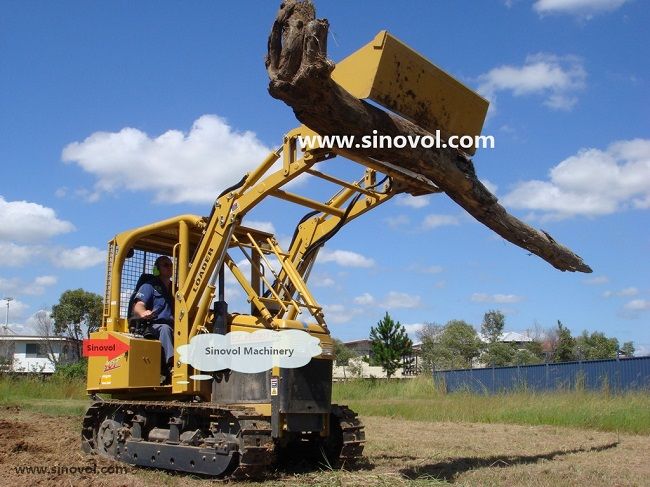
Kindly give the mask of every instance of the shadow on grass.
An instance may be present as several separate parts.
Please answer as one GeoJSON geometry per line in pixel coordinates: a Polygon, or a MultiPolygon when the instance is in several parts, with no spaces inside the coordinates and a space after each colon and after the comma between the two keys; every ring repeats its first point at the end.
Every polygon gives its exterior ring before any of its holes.
{"type": "Polygon", "coordinates": [[[507,455],[483,457],[465,457],[452,459],[448,461],[403,469],[399,471],[402,476],[408,479],[413,480],[424,477],[429,477],[447,481],[453,481],[455,477],[462,473],[479,468],[501,467],[501,468],[524,464],[532,464],[544,460],[552,460],[559,457],[571,454],[582,453],[598,452],[614,448],[620,443],[613,442],[604,445],[587,448],[579,448],[568,450],[558,450],[547,453],[535,455],[507,456],[507,455]]]}
{"type": "Polygon", "coordinates": [[[338,462],[334,465],[329,462],[321,455],[316,454],[312,455],[305,451],[301,452],[294,451],[290,453],[284,452],[278,456],[277,460],[274,466],[275,473],[282,475],[294,475],[314,473],[326,471],[344,471],[349,472],[373,470],[376,466],[365,457],[361,457],[353,461],[338,462]]]}

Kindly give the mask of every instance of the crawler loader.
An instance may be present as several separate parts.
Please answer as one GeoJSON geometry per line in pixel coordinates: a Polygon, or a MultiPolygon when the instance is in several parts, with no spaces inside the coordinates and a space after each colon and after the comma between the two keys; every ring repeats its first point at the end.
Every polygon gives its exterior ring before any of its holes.
{"type": "MultiPolygon", "coordinates": [[[[82,449],[135,465],[215,476],[260,476],[272,466],[277,455],[292,448],[299,455],[317,452],[333,464],[360,458],[365,441],[363,425],[348,407],[331,403],[334,351],[325,313],[306,284],[321,247],[347,224],[402,192],[418,195],[440,192],[427,178],[384,161],[352,155],[339,148],[300,147],[299,138],[318,135],[303,125],[286,134],[280,147],[268,155],[258,167],[218,195],[208,217],[186,214],[120,233],[109,242],[103,324],[91,339],[117,339],[128,345],[128,351],[112,359],[96,355],[89,358],[87,389],[93,400],[83,420],[82,449]],[[201,371],[182,360],[177,349],[201,334],[224,334],[261,330],[299,330],[318,339],[322,353],[300,368],[273,367],[263,372],[245,373],[233,370],[201,371]],[[129,300],[141,276],[150,274],[155,258],[168,255],[174,266],[171,294],[174,304],[173,334],[176,351],[170,385],[161,381],[161,343],[129,323],[129,300]],[[246,226],[243,219],[251,210],[270,198],[302,207],[291,242],[284,249],[273,234],[246,226]],[[329,197],[318,199],[297,193],[305,185],[289,185],[298,177],[319,179],[333,189],[329,197]],[[247,297],[250,310],[230,310],[225,283],[227,271],[247,297]],[[327,171],[332,159],[343,155],[351,161],[346,168],[359,172],[352,178],[327,171]],[[246,259],[233,258],[234,251],[246,259]]],[[[358,98],[367,98],[408,119],[434,121],[449,134],[479,135],[487,109],[487,102],[383,30],[369,43],[338,64],[333,74],[335,81],[358,98]]],[[[292,212],[277,213],[283,219],[292,212]]]]}

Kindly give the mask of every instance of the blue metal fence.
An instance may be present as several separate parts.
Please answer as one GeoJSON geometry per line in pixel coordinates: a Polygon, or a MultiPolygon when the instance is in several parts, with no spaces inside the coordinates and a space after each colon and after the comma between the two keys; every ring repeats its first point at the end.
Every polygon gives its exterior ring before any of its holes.
{"type": "Polygon", "coordinates": [[[650,356],[630,358],[541,364],[535,365],[440,371],[433,371],[434,379],[445,387],[448,392],[463,390],[482,393],[495,393],[519,390],[545,391],[578,389],[595,390],[608,390],[612,392],[621,392],[631,390],[650,390],[650,356]]]}

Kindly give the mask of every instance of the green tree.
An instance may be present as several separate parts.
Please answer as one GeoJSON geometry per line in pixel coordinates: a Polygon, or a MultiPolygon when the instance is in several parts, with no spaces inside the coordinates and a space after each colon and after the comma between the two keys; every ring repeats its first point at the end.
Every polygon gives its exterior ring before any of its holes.
{"type": "Polygon", "coordinates": [[[577,358],[584,360],[591,360],[616,358],[619,348],[619,341],[615,338],[608,338],[601,332],[593,332],[590,334],[585,330],[576,340],[575,350],[577,358]]]}
{"type": "Polygon", "coordinates": [[[510,365],[512,363],[517,350],[516,346],[510,343],[495,342],[493,343],[488,343],[485,347],[484,351],[481,355],[482,362],[488,365],[497,367],[510,365]]]}
{"type": "Polygon", "coordinates": [[[462,320],[451,320],[445,326],[444,332],[442,333],[440,343],[443,348],[451,359],[451,365],[454,367],[464,367],[471,368],[474,359],[479,356],[483,345],[474,327],[462,320]]]}
{"type": "Polygon", "coordinates": [[[515,351],[511,361],[511,365],[529,365],[542,363],[543,359],[538,355],[533,352],[527,348],[519,349],[515,351]]]}
{"type": "Polygon", "coordinates": [[[628,341],[630,342],[624,342],[621,351],[626,357],[633,357],[635,352],[635,348],[632,341],[628,341]]]}
{"type": "Polygon", "coordinates": [[[425,367],[438,370],[447,369],[472,367],[473,360],[480,355],[483,345],[476,331],[472,325],[460,320],[451,320],[446,325],[426,324],[417,336],[422,342],[421,354],[425,367]]]}
{"type": "Polygon", "coordinates": [[[505,317],[502,312],[495,310],[490,310],[484,314],[481,330],[482,337],[487,343],[481,356],[482,362],[491,366],[504,366],[510,364],[516,350],[513,346],[499,342],[505,327],[505,317]]]}
{"type": "Polygon", "coordinates": [[[449,355],[445,349],[440,345],[440,339],[445,327],[442,325],[434,323],[425,323],[421,329],[417,333],[417,337],[421,344],[421,350],[420,355],[423,370],[432,370],[446,368],[450,360],[449,355]]]}
{"type": "Polygon", "coordinates": [[[567,328],[558,319],[557,340],[555,354],[555,362],[561,362],[572,361],[576,359],[575,350],[576,341],[572,336],[570,330],[567,328]]]}
{"type": "Polygon", "coordinates": [[[395,373],[400,366],[404,356],[409,355],[412,351],[412,343],[406,332],[405,328],[398,322],[393,321],[387,311],[385,317],[377,323],[377,326],[371,328],[370,337],[372,350],[374,359],[381,365],[389,378],[395,373]]]}
{"type": "Polygon", "coordinates": [[[529,357],[529,361],[525,362],[517,362],[518,365],[533,364],[541,363],[545,360],[544,348],[542,342],[537,338],[533,337],[533,340],[524,344],[524,348],[527,353],[521,357],[529,357]]]}
{"type": "Polygon", "coordinates": [[[335,364],[338,366],[343,366],[348,365],[349,360],[357,356],[355,352],[344,344],[340,339],[334,338],[333,340],[334,344],[335,364]]]}
{"type": "Polygon", "coordinates": [[[81,358],[81,341],[85,336],[89,337],[91,332],[96,331],[100,326],[103,312],[102,297],[94,293],[86,291],[82,289],[66,290],[61,296],[57,305],[53,306],[51,315],[54,322],[54,333],[66,335],[77,343],[76,351],[76,358],[81,358]]]}
{"type": "Polygon", "coordinates": [[[489,343],[497,343],[502,335],[505,327],[505,316],[501,311],[495,310],[490,310],[484,314],[483,321],[481,327],[481,333],[486,341],[489,343]]]}

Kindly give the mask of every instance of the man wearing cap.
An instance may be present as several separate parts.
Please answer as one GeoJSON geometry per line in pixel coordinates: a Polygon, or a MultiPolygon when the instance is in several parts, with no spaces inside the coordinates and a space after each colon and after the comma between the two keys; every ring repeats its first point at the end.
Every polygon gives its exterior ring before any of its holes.
{"type": "Polygon", "coordinates": [[[167,375],[166,382],[170,382],[173,366],[174,353],[173,338],[173,301],[171,295],[171,280],[173,273],[172,261],[166,256],[161,256],[156,259],[153,269],[154,279],[141,285],[136,292],[133,307],[133,314],[141,319],[151,321],[154,337],[161,342],[163,351],[164,371],[167,375]]]}

